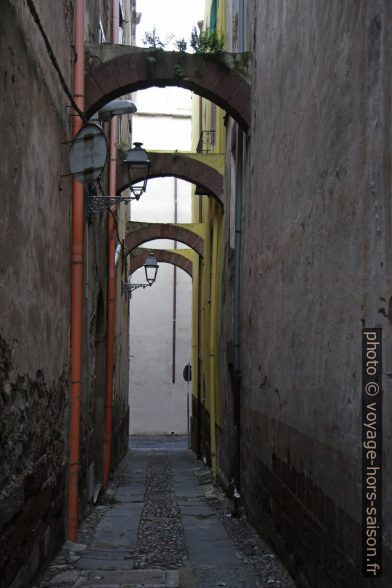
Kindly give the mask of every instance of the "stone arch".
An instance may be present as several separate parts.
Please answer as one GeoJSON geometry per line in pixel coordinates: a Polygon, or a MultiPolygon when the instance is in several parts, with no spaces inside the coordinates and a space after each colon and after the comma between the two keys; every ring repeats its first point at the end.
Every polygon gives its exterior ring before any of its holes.
{"type": "MultiPolygon", "coordinates": [[[[151,163],[149,178],[171,176],[188,181],[194,184],[201,186],[206,195],[212,196],[221,204],[223,204],[222,196],[223,194],[223,176],[217,170],[203,162],[200,158],[191,157],[185,154],[149,152],[148,153],[151,163]]],[[[119,195],[129,184],[129,179],[127,170],[125,165],[118,165],[117,168],[116,190],[119,195]]],[[[141,178],[135,176],[134,182],[138,182],[141,178]]]]}
{"type": "Polygon", "coordinates": [[[178,86],[193,91],[217,104],[235,119],[245,132],[250,128],[250,83],[235,70],[236,59],[244,58],[230,54],[219,56],[206,56],[194,54],[182,54],[172,51],[157,51],[153,55],[145,49],[109,44],[86,44],[87,69],[85,83],[85,95],[86,113],[89,118],[109,101],[124,95],[153,86],[178,86]]]}
{"type": "Polygon", "coordinates": [[[130,254],[130,264],[129,269],[131,274],[141,267],[142,267],[146,259],[150,253],[153,253],[158,262],[169,263],[183,270],[192,278],[193,276],[193,265],[191,260],[178,253],[162,249],[151,249],[135,248],[130,254]]]}
{"type": "Polygon", "coordinates": [[[128,253],[148,241],[159,239],[168,239],[178,241],[188,246],[198,253],[203,258],[204,243],[202,238],[193,231],[182,226],[169,223],[153,223],[129,222],[127,225],[127,233],[125,237],[125,246],[128,251],[128,253]]]}

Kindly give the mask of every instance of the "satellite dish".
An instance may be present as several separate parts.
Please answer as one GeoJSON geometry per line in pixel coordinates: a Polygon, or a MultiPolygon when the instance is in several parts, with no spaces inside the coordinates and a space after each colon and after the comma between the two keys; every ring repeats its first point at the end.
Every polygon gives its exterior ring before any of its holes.
{"type": "Polygon", "coordinates": [[[70,163],[70,171],[72,176],[81,183],[92,182],[98,179],[104,168],[107,160],[108,152],[108,147],[107,140],[103,131],[100,126],[94,123],[87,123],[77,134],[74,138],[71,144],[69,157],[70,163]]]}

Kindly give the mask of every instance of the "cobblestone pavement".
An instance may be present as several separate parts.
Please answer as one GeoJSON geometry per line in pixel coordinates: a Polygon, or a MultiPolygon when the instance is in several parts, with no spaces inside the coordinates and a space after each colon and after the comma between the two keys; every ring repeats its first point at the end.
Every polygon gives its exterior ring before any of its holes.
{"type": "Polygon", "coordinates": [[[138,528],[137,547],[137,555],[134,567],[143,568],[157,568],[176,569],[183,565],[187,554],[180,512],[172,489],[173,485],[173,475],[170,460],[168,454],[150,455],[147,467],[144,507],[138,528]]]}
{"type": "Polygon", "coordinates": [[[66,542],[60,552],[33,588],[126,587],[164,588],[211,588],[219,586],[229,588],[281,587],[294,588],[295,584],[277,558],[244,517],[232,517],[229,503],[221,491],[213,485],[208,468],[196,460],[191,452],[186,449],[186,439],[177,437],[142,438],[131,439],[130,450],[116,472],[108,489],[80,526],[78,543],[66,542]]]}

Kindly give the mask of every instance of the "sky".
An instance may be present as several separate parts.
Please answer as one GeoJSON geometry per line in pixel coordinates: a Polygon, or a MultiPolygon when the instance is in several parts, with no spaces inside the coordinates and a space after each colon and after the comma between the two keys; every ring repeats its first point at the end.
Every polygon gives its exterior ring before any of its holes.
{"type": "MultiPolygon", "coordinates": [[[[137,28],[137,45],[144,46],[142,42],[145,32],[152,32],[155,26],[158,35],[161,41],[165,42],[168,37],[173,34],[176,39],[180,39],[184,38],[188,44],[188,51],[190,51],[189,42],[191,34],[192,28],[197,26],[197,22],[203,19],[204,13],[205,0],[137,0],[136,5],[136,11],[142,13],[141,21],[137,28]]],[[[170,43],[165,49],[175,49],[170,43]]]]}

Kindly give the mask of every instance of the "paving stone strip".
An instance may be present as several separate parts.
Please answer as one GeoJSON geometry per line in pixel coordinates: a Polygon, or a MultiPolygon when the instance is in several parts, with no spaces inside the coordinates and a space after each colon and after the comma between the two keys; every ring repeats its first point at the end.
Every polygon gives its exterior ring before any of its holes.
{"type": "Polygon", "coordinates": [[[173,489],[173,474],[170,460],[167,454],[154,454],[149,457],[146,476],[146,488],[144,500],[144,507],[138,529],[135,568],[157,568],[176,569],[183,566],[187,553],[180,511],[176,501],[173,489]]]}
{"type": "Polygon", "coordinates": [[[78,543],[66,542],[45,573],[31,588],[131,588],[143,586],[147,588],[215,588],[220,585],[229,588],[245,588],[268,587],[294,588],[294,584],[274,554],[243,516],[236,518],[231,516],[230,504],[224,495],[213,483],[210,471],[185,448],[173,450],[173,441],[165,442],[153,439],[153,448],[144,445],[152,443],[149,439],[140,441],[137,449],[132,448],[117,470],[107,491],[81,524],[78,536],[78,543]]]}

